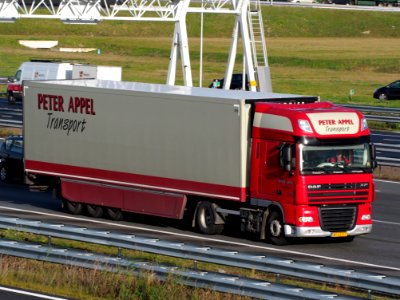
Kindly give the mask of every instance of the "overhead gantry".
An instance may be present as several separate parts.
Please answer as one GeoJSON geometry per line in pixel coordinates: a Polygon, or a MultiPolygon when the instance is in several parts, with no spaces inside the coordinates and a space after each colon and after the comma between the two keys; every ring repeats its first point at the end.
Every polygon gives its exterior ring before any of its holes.
{"type": "Polygon", "coordinates": [[[235,62],[238,38],[241,37],[243,49],[245,72],[247,74],[251,91],[272,91],[265,41],[262,18],[259,0],[252,1],[248,0],[171,0],[118,0],[112,1],[98,0],[0,0],[0,22],[14,22],[19,19],[27,18],[34,19],[58,19],[65,23],[74,24],[95,24],[101,21],[132,21],[171,22],[175,23],[171,49],[170,61],[166,83],[170,85],[175,85],[178,58],[180,54],[184,85],[193,86],[186,21],[187,13],[216,14],[229,14],[236,17],[234,24],[231,46],[225,74],[224,88],[229,89],[235,62]]]}

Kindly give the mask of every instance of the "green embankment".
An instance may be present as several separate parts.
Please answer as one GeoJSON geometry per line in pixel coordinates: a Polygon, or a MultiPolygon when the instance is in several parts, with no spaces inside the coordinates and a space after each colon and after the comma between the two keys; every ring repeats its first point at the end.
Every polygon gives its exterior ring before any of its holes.
{"type": "MultiPolygon", "coordinates": [[[[268,52],[274,92],[320,95],[322,99],[337,102],[400,107],[400,101],[379,102],[371,97],[376,88],[400,78],[400,13],[368,12],[268,6],[263,11],[268,52]],[[349,90],[355,90],[354,96],[349,100],[349,90]]],[[[57,20],[36,20],[22,19],[13,24],[0,23],[0,76],[12,76],[19,64],[32,58],[56,58],[96,64],[123,66],[123,80],[162,83],[166,81],[170,52],[173,23],[105,21],[97,25],[66,25],[57,20]],[[22,47],[18,43],[19,39],[59,40],[59,47],[90,47],[99,48],[102,53],[63,53],[55,51],[35,50],[22,47]]],[[[234,16],[207,14],[204,19],[203,86],[207,86],[215,78],[222,78],[225,71],[234,16]]],[[[200,26],[200,16],[196,14],[189,14],[188,21],[189,44],[194,84],[199,86],[200,26]]],[[[235,71],[242,72],[241,60],[239,56],[235,71]]],[[[182,84],[179,65],[177,84],[182,84]]]]}

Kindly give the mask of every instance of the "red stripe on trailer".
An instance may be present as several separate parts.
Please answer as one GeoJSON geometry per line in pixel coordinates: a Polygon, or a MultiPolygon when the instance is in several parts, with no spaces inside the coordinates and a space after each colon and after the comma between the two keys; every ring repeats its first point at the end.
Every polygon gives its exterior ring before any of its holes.
{"type": "Polygon", "coordinates": [[[37,161],[25,160],[25,168],[28,173],[37,173],[86,181],[108,183],[116,185],[158,190],[169,192],[175,192],[187,195],[196,195],[223,199],[234,200],[242,202],[246,201],[247,187],[238,187],[214,184],[192,181],[175,179],[144,175],[91,168],[51,163],[37,161]]]}
{"type": "Polygon", "coordinates": [[[62,179],[62,196],[66,199],[71,201],[110,207],[120,208],[124,211],[127,211],[176,219],[182,219],[187,199],[185,195],[172,193],[154,192],[154,191],[102,184],[82,182],[66,179],[62,179]]]}

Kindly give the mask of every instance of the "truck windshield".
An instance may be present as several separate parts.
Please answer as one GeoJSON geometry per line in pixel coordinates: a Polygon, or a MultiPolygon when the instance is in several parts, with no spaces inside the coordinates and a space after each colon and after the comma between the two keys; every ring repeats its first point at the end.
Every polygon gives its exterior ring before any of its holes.
{"type": "Polygon", "coordinates": [[[367,143],[352,145],[322,146],[312,146],[300,145],[300,170],[301,174],[321,174],[344,173],[357,173],[372,172],[370,149],[368,142],[367,143]]]}

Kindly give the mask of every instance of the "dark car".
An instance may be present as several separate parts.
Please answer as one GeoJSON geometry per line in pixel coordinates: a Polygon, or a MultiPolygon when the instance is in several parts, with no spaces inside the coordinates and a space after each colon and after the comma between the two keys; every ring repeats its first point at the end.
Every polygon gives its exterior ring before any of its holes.
{"type": "Polygon", "coordinates": [[[400,100],[400,80],[396,80],[398,81],[393,82],[386,86],[379,88],[374,92],[373,97],[377,99],[384,100],[400,100]]]}
{"type": "MultiPolygon", "coordinates": [[[[232,74],[232,78],[230,88],[232,90],[241,90],[243,86],[243,74],[239,73],[237,74],[232,74]]],[[[224,83],[224,78],[222,79],[214,79],[212,83],[209,86],[209,88],[221,88],[222,90],[224,83]]],[[[249,90],[249,83],[246,74],[246,82],[245,89],[248,90],[249,90]]]]}
{"type": "Polygon", "coordinates": [[[23,137],[18,135],[10,136],[5,139],[0,148],[0,181],[8,181],[12,179],[16,179],[21,180],[24,178],[23,153],[23,137]]]}

